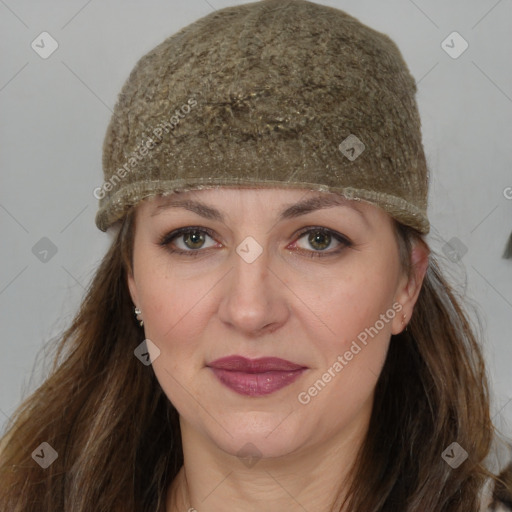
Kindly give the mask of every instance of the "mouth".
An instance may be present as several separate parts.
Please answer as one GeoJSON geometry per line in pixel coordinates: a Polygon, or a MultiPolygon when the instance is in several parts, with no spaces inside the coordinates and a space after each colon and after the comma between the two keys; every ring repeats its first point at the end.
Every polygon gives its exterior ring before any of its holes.
{"type": "Polygon", "coordinates": [[[270,394],[289,385],[302,375],[308,368],[279,358],[268,357],[251,360],[240,356],[230,356],[212,361],[207,365],[212,371],[215,376],[222,384],[241,395],[257,397],[270,394]]]}

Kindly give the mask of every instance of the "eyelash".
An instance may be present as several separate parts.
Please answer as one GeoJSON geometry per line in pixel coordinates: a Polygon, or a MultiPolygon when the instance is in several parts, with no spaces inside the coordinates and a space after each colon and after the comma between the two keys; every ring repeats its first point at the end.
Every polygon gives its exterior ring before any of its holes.
{"type": "MultiPolygon", "coordinates": [[[[197,257],[202,252],[208,249],[192,249],[185,251],[180,249],[172,248],[170,245],[173,240],[185,234],[192,233],[205,233],[214,240],[214,232],[207,228],[190,226],[178,229],[162,236],[159,241],[159,245],[166,248],[167,251],[181,255],[185,255],[189,257],[197,257]]],[[[323,234],[328,234],[343,246],[335,251],[309,251],[305,249],[296,249],[300,252],[307,251],[309,257],[326,257],[338,254],[346,248],[350,248],[354,245],[349,239],[335,231],[322,227],[313,226],[300,231],[296,238],[298,240],[310,232],[319,232],[323,234]]]]}

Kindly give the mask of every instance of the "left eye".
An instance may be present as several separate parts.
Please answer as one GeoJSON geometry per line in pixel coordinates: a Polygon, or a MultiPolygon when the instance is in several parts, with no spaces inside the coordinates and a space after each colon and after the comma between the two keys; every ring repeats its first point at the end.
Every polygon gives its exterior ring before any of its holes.
{"type": "MultiPolygon", "coordinates": [[[[334,240],[343,247],[350,247],[352,244],[347,238],[334,231],[321,227],[309,228],[301,233],[298,240],[304,239],[307,234],[307,242],[309,246],[315,248],[311,256],[319,256],[323,255],[314,253],[325,253],[330,254],[339,252],[339,250],[327,251],[326,250],[334,240]]],[[[309,250],[306,247],[305,250],[309,250]]]]}

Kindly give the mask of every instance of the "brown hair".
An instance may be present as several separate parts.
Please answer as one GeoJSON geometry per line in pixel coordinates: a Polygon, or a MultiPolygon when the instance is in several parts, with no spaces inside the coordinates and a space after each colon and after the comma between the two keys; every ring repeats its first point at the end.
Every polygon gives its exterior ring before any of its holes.
{"type": "MultiPolygon", "coordinates": [[[[116,237],[97,270],[78,313],[59,341],[49,378],[15,411],[0,445],[0,509],[4,512],[88,512],[92,510],[115,512],[154,512],[164,503],[167,487],[177,474],[183,462],[178,413],[162,391],[151,366],[145,366],[132,354],[143,338],[135,317],[127,283],[127,272],[131,270],[136,211],[133,207],[122,221],[116,237]],[[47,442],[58,452],[58,457],[46,470],[32,460],[31,453],[41,442],[47,442]]],[[[349,495],[350,511],[389,512],[476,512],[480,510],[479,493],[486,477],[495,478],[484,465],[495,431],[489,416],[489,400],[483,359],[479,345],[458,300],[431,254],[429,267],[407,331],[392,338],[386,362],[376,387],[374,407],[368,433],[355,466],[349,495]],[[469,459],[453,470],[440,455],[454,440],[469,453],[469,459]]],[[[411,242],[423,238],[419,233],[394,221],[403,267],[409,273],[411,242]]]]}

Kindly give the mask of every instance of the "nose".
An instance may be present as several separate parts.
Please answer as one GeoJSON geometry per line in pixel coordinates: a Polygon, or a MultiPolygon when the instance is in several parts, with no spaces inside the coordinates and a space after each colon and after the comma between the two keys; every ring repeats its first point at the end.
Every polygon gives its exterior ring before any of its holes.
{"type": "Polygon", "coordinates": [[[276,263],[276,258],[269,251],[266,246],[260,245],[253,237],[247,237],[232,254],[233,266],[223,281],[224,288],[219,311],[220,319],[231,328],[243,333],[248,336],[258,336],[276,331],[286,322],[290,312],[289,298],[291,293],[280,275],[276,263]]]}

